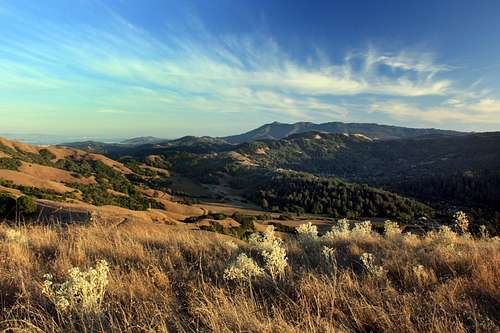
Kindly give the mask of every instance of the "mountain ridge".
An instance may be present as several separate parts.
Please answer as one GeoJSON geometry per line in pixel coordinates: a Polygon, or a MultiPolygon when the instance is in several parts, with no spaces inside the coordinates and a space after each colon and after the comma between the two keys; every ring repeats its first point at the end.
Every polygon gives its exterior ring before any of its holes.
{"type": "Polygon", "coordinates": [[[244,133],[223,137],[221,138],[231,143],[235,144],[262,139],[282,139],[291,135],[301,133],[312,131],[331,133],[337,133],[360,134],[367,136],[373,139],[382,140],[398,139],[422,136],[427,135],[454,136],[467,134],[467,132],[429,128],[414,128],[380,124],[372,123],[354,123],[334,122],[320,123],[318,124],[310,122],[299,122],[291,124],[285,123],[273,122],[261,126],[257,128],[244,133]]]}

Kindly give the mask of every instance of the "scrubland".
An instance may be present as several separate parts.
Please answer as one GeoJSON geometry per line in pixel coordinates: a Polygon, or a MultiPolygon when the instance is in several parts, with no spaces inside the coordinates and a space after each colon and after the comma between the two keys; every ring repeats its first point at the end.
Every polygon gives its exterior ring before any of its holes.
{"type": "Polygon", "coordinates": [[[0,225],[0,328],[7,331],[48,332],[361,332],[498,332],[500,328],[500,243],[498,239],[471,235],[445,228],[423,235],[402,234],[394,223],[387,223],[384,236],[372,232],[368,223],[353,227],[341,219],[327,235],[318,236],[313,225],[300,226],[296,235],[277,235],[270,229],[245,241],[206,231],[186,230],[173,226],[149,224],[113,227],[97,223],[89,225],[0,225]]]}

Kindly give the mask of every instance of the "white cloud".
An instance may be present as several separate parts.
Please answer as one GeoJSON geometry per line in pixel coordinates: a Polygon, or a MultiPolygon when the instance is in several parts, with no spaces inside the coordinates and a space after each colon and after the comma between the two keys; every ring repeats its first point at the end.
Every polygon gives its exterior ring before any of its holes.
{"type": "Polygon", "coordinates": [[[19,38],[0,37],[0,88],[11,91],[53,91],[53,95],[78,98],[95,102],[91,109],[98,113],[153,112],[270,112],[296,119],[332,118],[349,119],[348,107],[340,99],[363,95],[373,95],[385,99],[398,98],[406,101],[380,102],[367,107],[373,112],[382,112],[394,117],[412,119],[424,116],[431,121],[440,122],[457,117],[463,121],[476,117],[474,121],[483,121],[487,113],[496,114],[499,106],[496,100],[488,99],[488,91],[478,91],[475,83],[468,92],[460,91],[455,82],[443,77],[454,68],[436,61],[432,53],[403,50],[396,52],[383,52],[373,47],[363,52],[352,52],[341,62],[332,62],[323,51],[317,50],[303,62],[296,59],[268,36],[215,36],[206,31],[200,23],[196,22],[194,31],[187,28],[181,32],[172,29],[160,39],[135,26],[113,13],[102,27],[94,28],[82,25],[63,28],[40,18],[38,33],[18,22],[19,38]],[[407,102],[431,96],[448,100],[443,104],[422,108],[417,101],[407,102]],[[10,60],[2,55],[11,55],[10,60]]]}
{"type": "Polygon", "coordinates": [[[372,103],[369,109],[370,112],[381,112],[397,119],[410,119],[439,124],[450,123],[448,122],[467,124],[500,124],[500,100],[487,99],[477,102],[479,103],[466,104],[462,101],[456,100],[447,100],[443,105],[433,106],[421,106],[416,104],[398,100],[386,101],[372,103]]]}
{"type": "Polygon", "coordinates": [[[468,105],[468,108],[475,111],[480,112],[478,113],[493,114],[500,115],[500,101],[490,98],[485,98],[476,103],[468,105]]]}

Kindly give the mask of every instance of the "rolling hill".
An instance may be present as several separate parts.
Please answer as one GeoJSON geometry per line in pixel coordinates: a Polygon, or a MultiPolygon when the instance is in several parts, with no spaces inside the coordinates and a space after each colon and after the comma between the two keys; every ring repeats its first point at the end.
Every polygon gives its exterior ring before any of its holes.
{"type": "MultiPolygon", "coordinates": [[[[226,142],[217,139],[186,137],[161,145],[146,145],[140,146],[116,145],[122,154],[117,161],[103,155],[74,148],[30,146],[6,140],[0,146],[3,155],[0,159],[0,180],[4,190],[13,194],[20,192],[42,200],[47,200],[69,205],[116,206],[133,211],[149,212],[156,208],[155,214],[169,216],[162,211],[170,211],[172,203],[170,199],[172,194],[182,197],[196,197],[191,187],[176,188],[175,184],[182,178],[200,188],[212,187],[222,193],[217,195],[208,194],[205,199],[221,199],[232,204],[249,200],[260,205],[264,199],[272,202],[272,207],[262,207],[278,212],[326,214],[337,217],[386,216],[408,221],[423,215],[431,216],[432,212],[428,207],[412,200],[382,190],[338,180],[328,180],[279,172],[254,164],[249,158],[234,150],[229,151],[226,142]],[[301,185],[319,193],[303,202],[287,201],[282,198],[301,191],[301,185]],[[271,190],[267,185],[274,182],[283,188],[274,201],[262,194],[271,190]],[[319,209],[317,205],[311,205],[309,200],[320,200],[324,208],[319,209]],[[287,185],[297,183],[297,187],[287,194],[287,185]],[[243,188],[237,184],[247,183],[243,188]]],[[[81,146],[89,146],[86,142],[81,146]]]]}
{"type": "MultiPolygon", "coordinates": [[[[192,184],[185,190],[177,185],[175,191],[196,199],[200,196],[225,197],[220,192],[237,191],[239,196],[260,204],[265,196],[260,195],[260,191],[269,192],[265,185],[273,183],[273,179],[284,179],[278,175],[281,170],[297,171],[321,178],[314,184],[320,188],[327,179],[377,188],[426,203],[446,215],[459,208],[466,209],[482,223],[497,225],[500,217],[500,154],[497,148],[500,144],[500,132],[465,133],[432,129],[412,129],[372,124],[353,124],[331,123],[324,124],[300,123],[292,125],[273,123],[252,132],[257,136],[242,135],[239,139],[189,136],[160,143],[137,145],[90,143],[75,143],[70,145],[92,152],[99,152],[130,167],[145,166],[167,169],[192,184]],[[343,132],[331,134],[326,131],[305,131],[318,126],[323,129],[343,132]],[[228,142],[240,140],[251,140],[238,144],[228,142]],[[264,133],[266,138],[254,140],[264,133]],[[246,184],[244,188],[237,184],[246,184]]],[[[310,203],[279,200],[278,210],[317,211],[328,214],[336,204],[324,204],[324,209],[315,208],[310,203]]],[[[153,182],[147,180],[147,186],[162,190],[172,187],[172,178],[163,177],[161,181],[153,182]]],[[[360,204],[339,204],[338,212],[345,212],[355,207],[364,212],[360,204]]],[[[299,195],[295,190],[291,192],[281,191],[279,196],[299,195]]],[[[311,184],[299,180],[301,184],[309,188],[311,184]]],[[[316,199],[325,202],[329,201],[326,197],[316,199]]],[[[273,208],[271,204],[269,198],[267,210],[273,208]]],[[[288,179],[292,185],[296,179],[288,179]]]]}
{"type": "Polygon", "coordinates": [[[256,164],[272,168],[281,168],[301,171],[323,176],[338,177],[349,181],[365,183],[429,202],[444,202],[492,208],[500,212],[500,152],[497,148],[500,144],[500,132],[480,133],[456,136],[432,137],[424,137],[394,140],[372,140],[361,135],[333,134],[309,132],[292,135],[282,140],[263,140],[246,143],[239,146],[238,151],[256,164]]]}

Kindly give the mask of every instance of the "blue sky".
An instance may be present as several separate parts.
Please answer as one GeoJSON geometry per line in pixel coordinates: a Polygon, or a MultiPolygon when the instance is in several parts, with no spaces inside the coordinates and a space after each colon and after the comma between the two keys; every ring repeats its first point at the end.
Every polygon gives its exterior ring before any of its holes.
{"type": "Polygon", "coordinates": [[[477,131],[500,130],[500,1],[469,1],[453,0],[431,1],[247,1],[225,0],[197,1],[82,1],[46,1],[0,0],[0,132],[113,137],[148,135],[174,137],[182,135],[228,135],[251,129],[268,122],[325,121],[374,122],[415,127],[432,127],[477,131]]]}

